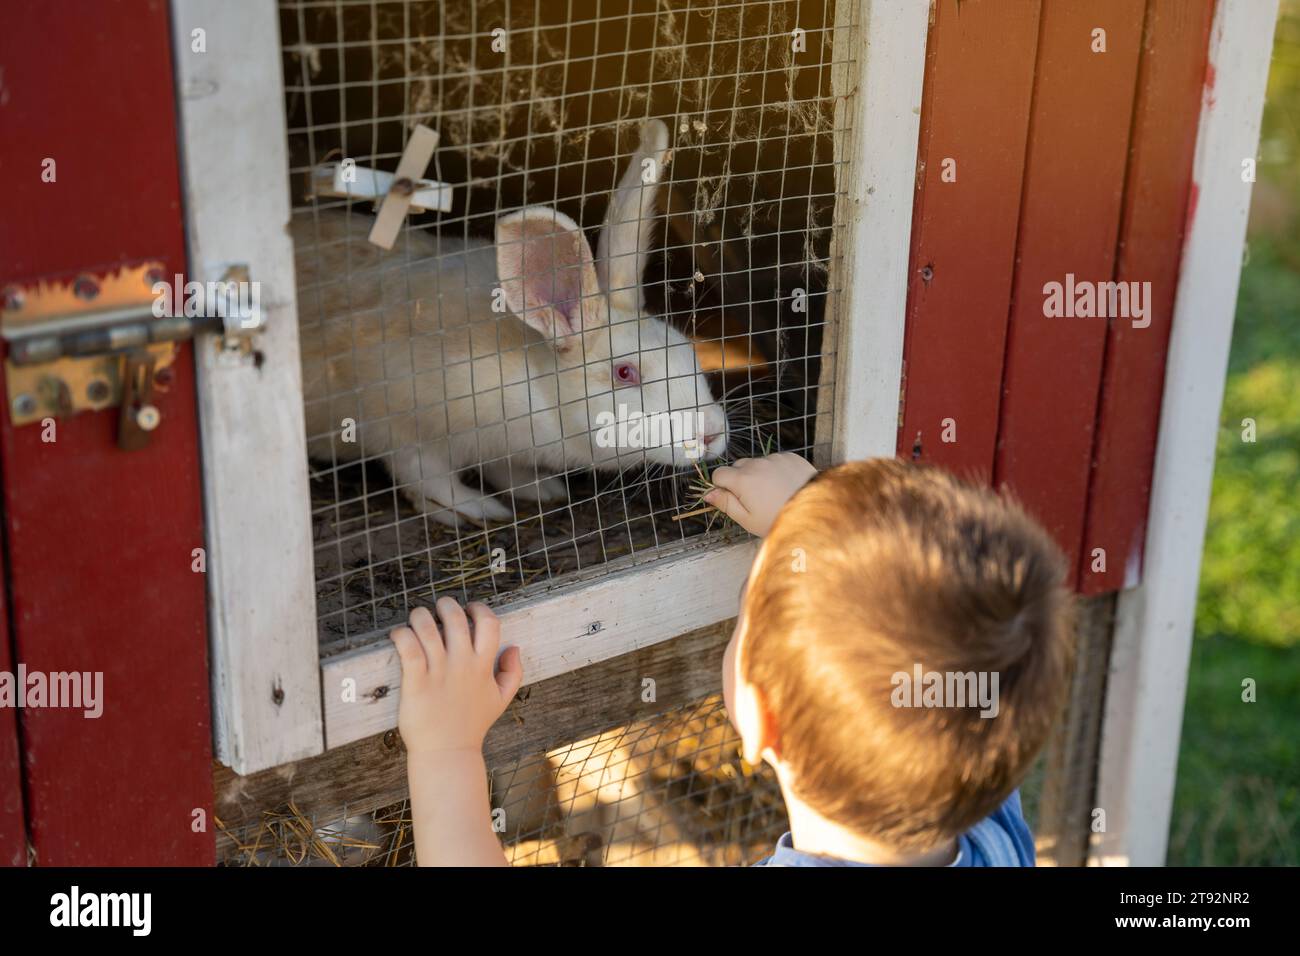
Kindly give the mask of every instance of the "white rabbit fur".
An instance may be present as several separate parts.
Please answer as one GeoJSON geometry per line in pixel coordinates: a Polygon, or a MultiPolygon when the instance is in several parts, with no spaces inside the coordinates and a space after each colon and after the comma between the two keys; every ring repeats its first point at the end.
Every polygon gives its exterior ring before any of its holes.
{"type": "Polygon", "coordinates": [[[643,126],[641,143],[612,198],[595,257],[575,222],[549,207],[531,206],[497,220],[495,244],[408,230],[391,253],[366,242],[372,217],[338,212],[296,217],[293,223],[309,455],[320,461],[382,458],[402,492],[431,516],[454,527],[457,515],[476,522],[512,519],[512,509],[458,479],[458,470],[477,465],[491,484],[522,499],[557,501],[565,496],[564,482],[546,474],[588,465],[613,472],[642,461],[682,467],[693,457],[716,459],[726,450],[727,422],[686,336],[645,311],[640,277],[649,252],[655,188],[668,157],[666,126],[656,119],[643,126]],[[596,440],[599,412],[614,412],[616,405],[628,412],[690,414],[696,443],[676,428],[658,447],[604,446],[596,440]],[[628,362],[640,371],[640,387],[613,384],[628,362]],[[355,423],[354,441],[344,440],[348,419],[355,423]]]}

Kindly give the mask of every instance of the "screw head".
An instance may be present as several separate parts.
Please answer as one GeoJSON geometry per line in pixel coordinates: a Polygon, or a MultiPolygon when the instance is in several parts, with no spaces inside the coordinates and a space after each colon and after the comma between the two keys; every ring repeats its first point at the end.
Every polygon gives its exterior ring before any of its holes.
{"type": "Polygon", "coordinates": [[[108,382],[102,379],[93,379],[87,384],[86,391],[88,400],[95,404],[100,404],[107,401],[110,397],[111,393],[108,382]]]}
{"type": "Polygon", "coordinates": [[[88,276],[79,276],[74,283],[73,289],[76,296],[84,300],[92,300],[98,296],[100,290],[99,285],[96,281],[88,276]]]}
{"type": "Polygon", "coordinates": [[[140,407],[135,414],[135,420],[137,425],[142,431],[150,432],[157,428],[161,420],[161,414],[159,410],[155,405],[147,404],[140,407]]]}
{"type": "Polygon", "coordinates": [[[38,406],[36,398],[30,394],[24,393],[15,397],[13,404],[13,409],[16,415],[23,417],[27,417],[36,413],[38,406]]]}

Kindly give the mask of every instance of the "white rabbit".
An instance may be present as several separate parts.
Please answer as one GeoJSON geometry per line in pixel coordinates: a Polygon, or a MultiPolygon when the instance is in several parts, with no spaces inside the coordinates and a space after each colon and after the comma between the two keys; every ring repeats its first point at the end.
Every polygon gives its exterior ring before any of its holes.
{"type": "Polygon", "coordinates": [[[564,483],[548,474],[586,465],[611,472],[642,462],[684,467],[691,458],[717,459],[727,446],[727,420],[685,335],[659,318],[645,313],[641,277],[650,249],[655,192],[668,156],[668,130],[660,120],[643,125],[640,144],[614,193],[594,259],[581,229],[570,218],[549,207],[531,206],[498,219],[495,244],[409,230],[391,253],[366,242],[371,217],[330,211],[293,220],[309,453],[319,461],[382,458],[402,492],[433,517],[455,527],[456,515],[478,522],[512,519],[511,508],[460,481],[458,470],[477,465],[491,484],[520,498],[549,502],[564,498],[564,483]],[[659,431],[599,427],[634,414],[664,413],[659,431]]]}

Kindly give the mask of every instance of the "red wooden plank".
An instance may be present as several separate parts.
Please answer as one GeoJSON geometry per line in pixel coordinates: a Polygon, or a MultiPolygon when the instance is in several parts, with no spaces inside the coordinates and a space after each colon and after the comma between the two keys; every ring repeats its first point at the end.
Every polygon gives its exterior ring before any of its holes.
{"type": "Polygon", "coordinates": [[[1095,0],[1085,4],[1046,0],[1043,9],[1018,245],[1018,260],[1008,337],[994,482],[1010,488],[1077,563],[1083,529],[1093,437],[1107,325],[1105,319],[1054,317],[1045,315],[1045,286],[1052,282],[1107,282],[1113,275],[1144,6],[1131,0],[1095,0]],[[1093,52],[1094,34],[1104,29],[1105,52],[1093,52]]]}
{"type": "Polygon", "coordinates": [[[1141,329],[1126,321],[1114,321],[1109,329],[1086,526],[1081,553],[1081,592],[1093,595],[1138,583],[1163,386],[1164,371],[1192,179],[1192,168],[1206,69],[1213,0],[1150,0],[1138,84],[1138,92],[1119,246],[1118,281],[1150,282],[1150,325],[1141,329]],[[1094,571],[1094,548],[1103,550],[1105,571],[1094,571]]]}
{"type": "Polygon", "coordinates": [[[919,182],[914,211],[907,321],[904,346],[905,396],[898,454],[938,464],[986,484],[991,478],[997,432],[1003,358],[1038,34],[1041,0],[1007,0],[994,4],[939,0],[929,34],[919,150],[919,182]]]}
{"type": "MultiPolygon", "coordinates": [[[[0,708],[0,866],[24,866],[26,862],[26,840],[24,807],[22,789],[19,730],[16,709],[0,708]]],[[[0,673],[15,674],[11,647],[4,588],[0,586],[0,673]]],[[[0,553],[0,581],[4,578],[4,559],[0,553]]]]}
{"type": "MultiPolygon", "coordinates": [[[[2,441],[12,622],[17,657],[31,671],[103,672],[103,716],[91,720],[74,710],[30,709],[22,713],[27,814],[37,861],[43,865],[206,864],[214,859],[204,579],[191,571],[191,549],[203,544],[192,356],[187,348],[181,355],[170,392],[160,400],[162,423],[146,451],[122,452],[115,447],[115,413],[85,413],[59,422],[56,443],[42,442],[39,426],[12,427],[5,409],[2,441]],[[206,813],[207,831],[194,832],[194,810],[206,813]]],[[[7,5],[0,45],[5,84],[0,109],[5,135],[0,171],[8,187],[5,229],[0,230],[0,280],[7,283],[131,261],[161,259],[171,272],[184,270],[184,256],[167,4],[140,0],[68,5],[29,1],[7,5]],[[55,182],[41,181],[44,160],[57,162],[55,182]]]]}

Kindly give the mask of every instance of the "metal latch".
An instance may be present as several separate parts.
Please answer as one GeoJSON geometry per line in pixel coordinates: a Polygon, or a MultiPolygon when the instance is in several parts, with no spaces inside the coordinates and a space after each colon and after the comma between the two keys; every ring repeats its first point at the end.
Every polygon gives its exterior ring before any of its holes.
{"type": "Polygon", "coordinates": [[[71,281],[42,282],[33,287],[4,289],[0,333],[8,343],[5,372],[11,422],[16,426],[120,405],[119,446],[125,449],[143,448],[162,419],[154,398],[169,385],[178,343],[205,332],[228,333],[229,320],[202,314],[160,317],[156,284],[165,281],[161,262],[125,267],[107,276],[80,276],[71,281]]]}

